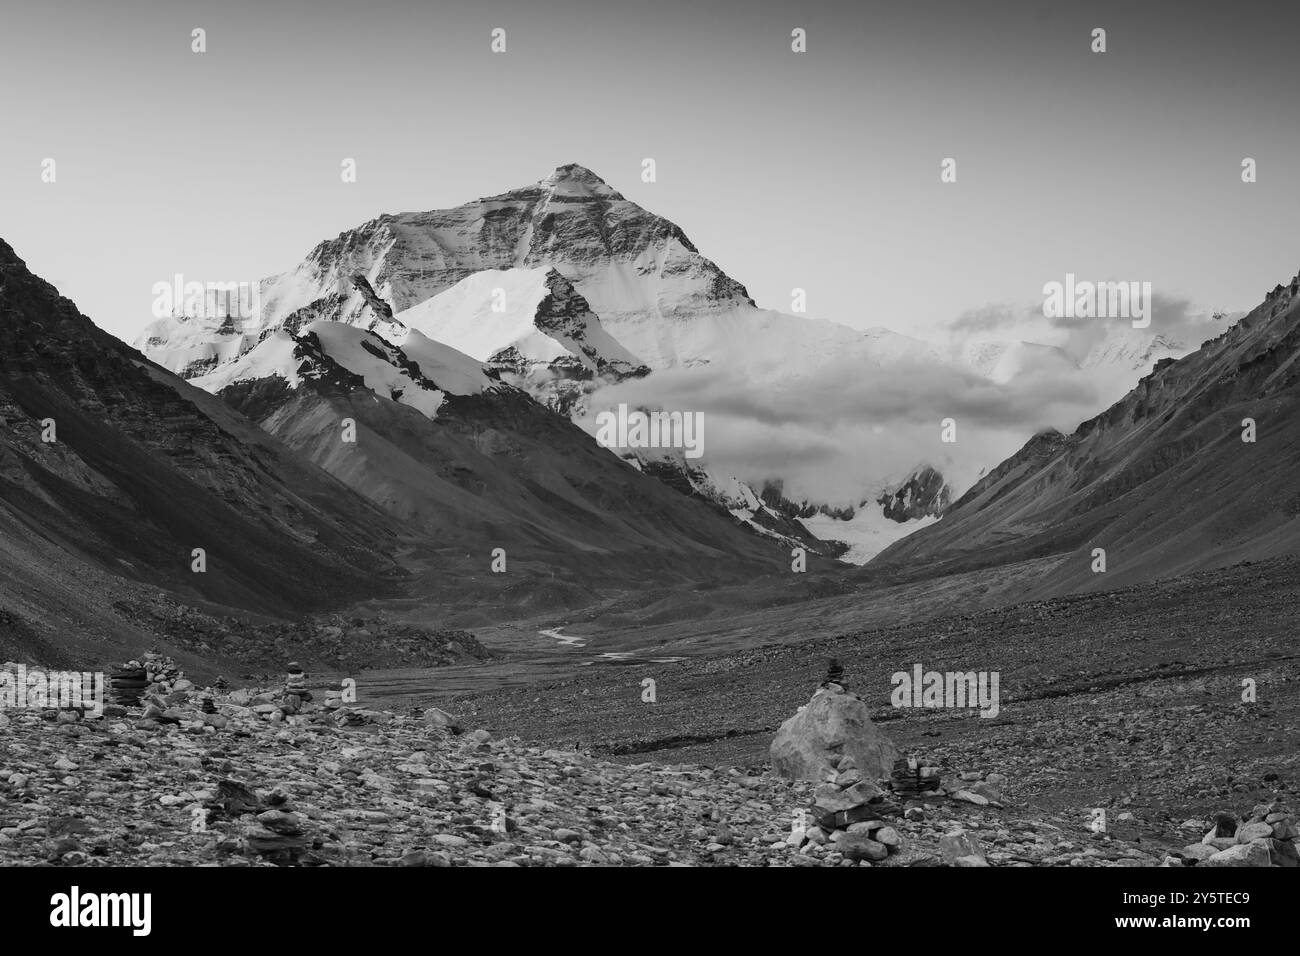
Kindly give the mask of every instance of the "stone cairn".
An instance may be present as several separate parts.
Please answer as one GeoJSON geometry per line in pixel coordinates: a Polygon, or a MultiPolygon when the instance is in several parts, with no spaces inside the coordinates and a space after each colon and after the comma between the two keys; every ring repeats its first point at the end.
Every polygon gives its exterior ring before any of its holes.
{"type": "Polygon", "coordinates": [[[113,668],[110,673],[110,692],[113,703],[123,706],[137,706],[147,694],[168,694],[177,689],[178,683],[184,682],[183,690],[193,686],[184,680],[184,673],[171,658],[155,653],[148,653],[141,659],[134,659],[113,668]]]}
{"type": "Polygon", "coordinates": [[[235,820],[242,824],[240,835],[230,837],[217,846],[218,852],[229,853],[244,851],[278,865],[310,865],[321,862],[312,851],[321,847],[324,842],[307,828],[305,818],[297,812],[290,795],[282,787],[276,787],[263,797],[250,787],[236,780],[226,779],[219,782],[216,796],[205,805],[207,821],[235,820]]]}
{"type": "Polygon", "coordinates": [[[306,682],[306,675],[298,662],[294,661],[287,664],[287,674],[284,689],[285,708],[287,712],[293,714],[298,712],[302,707],[303,703],[311,699],[311,694],[307,691],[306,682]]]}
{"type": "Polygon", "coordinates": [[[1186,846],[1182,852],[1183,864],[1205,867],[1300,867],[1300,834],[1294,822],[1294,816],[1280,801],[1258,806],[1241,819],[1229,811],[1215,814],[1214,825],[1199,843],[1186,846]]]}
{"type": "Polygon", "coordinates": [[[889,822],[901,814],[901,808],[892,795],[864,776],[851,757],[846,755],[839,760],[831,777],[816,788],[810,809],[804,813],[804,826],[797,825],[788,841],[799,846],[806,841],[822,845],[829,844],[846,858],[853,861],[875,863],[904,850],[904,838],[889,822]]]}
{"type": "Polygon", "coordinates": [[[942,771],[939,766],[926,759],[914,757],[900,757],[894,764],[891,780],[892,789],[903,800],[942,796],[943,792],[941,784],[942,771]]]}
{"type": "Polygon", "coordinates": [[[137,661],[131,661],[115,667],[110,673],[111,698],[113,702],[122,706],[137,706],[149,682],[144,666],[137,661]]]}

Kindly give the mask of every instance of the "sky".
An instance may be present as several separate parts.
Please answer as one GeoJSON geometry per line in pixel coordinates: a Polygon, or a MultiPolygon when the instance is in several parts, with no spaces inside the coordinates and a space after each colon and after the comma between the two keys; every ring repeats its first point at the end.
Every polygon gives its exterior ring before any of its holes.
{"type": "Polygon", "coordinates": [[[930,336],[971,313],[1016,312],[1042,299],[1042,284],[1065,277],[1151,281],[1155,293],[1210,308],[1247,310],[1300,266],[1293,216],[1300,198],[1292,17],[1273,4],[1105,3],[1076,4],[935,2],[898,4],[701,0],[472,0],[468,2],[247,0],[106,3],[49,0],[7,9],[0,39],[0,78],[8,94],[0,146],[0,237],[101,326],[130,341],[149,320],[153,284],[179,274],[207,281],[247,281],[291,268],[317,243],[382,213],[447,207],[536,181],[564,162],[583,163],[635,202],[678,223],[701,251],[747,287],[760,306],[789,311],[793,288],[806,289],[809,316],[930,336]],[[1258,182],[1241,182],[1242,158],[1257,160],[1258,182]],[[1090,52],[1094,27],[1107,29],[1107,52],[1090,52]],[[357,183],[342,183],[339,164],[356,159],[357,183]],[[956,182],[940,182],[941,160],[956,159],[956,182]],[[491,53],[491,30],[506,30],[506,53],[491,53]],[[790,51],[794,28],[807,30],[807,51],[790,51]],[[639,179],[645,157],[656,159],[657,181],[639,179]],[[206,53],[190,50],[195,27],[206,30],[206,53]],[[55,182],[41,182],[46,158],[55,159],[55,182]]]}

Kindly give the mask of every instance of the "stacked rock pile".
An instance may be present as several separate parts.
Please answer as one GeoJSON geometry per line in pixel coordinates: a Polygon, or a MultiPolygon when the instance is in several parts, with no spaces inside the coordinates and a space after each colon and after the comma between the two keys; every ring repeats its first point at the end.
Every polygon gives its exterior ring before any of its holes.
{"type": "MultiPolygon", "coordinates": [[[[1300,867],[1300,849],[1296,846],[1300,833],[1295,824],[1293,815],[1280,801],[1254,807],[1250,813],[1241,818],[1230,812],[1216,813],[1214,825],[1199,843],[1186,846],[1181,855],[1183,864],[1210,867],[1300,867]]],[[[1167,865],[1174,865],[1179,861],[1177,856],[1166,859],[1167,865]]]]}
{"type": "Polygon", "coordinates": [[[114,703],[124,706],[136,706],[149,683],[145,667],[136,660],[113,668],[110,675],[111,698],[114,703]]]}
{"type": "Polygon", "coordinates": [[[167,695],[177,691],[190,691],[194,685],[185,679],[183,673],[173,659],[154,653],[147,653],[140,659],[134,659],[114,667],[110,672],[110,693],[113,703],[122,706],[136,706],[148,695],[167,695]]]}
{"type": "Polygon", "coordinates": [[[193,685],[185,677],[183,672],[173,659],[156,653],[148,653],[144,655],[142,663],[150,684],[157,685],[154,691],[165,694],[177,690],[189,690],[193,685]]]}
{"type": "Polygon", "coordinates": [[[286,710],[290,713],[297,713],[305,701],[311,700],[311,694],[307,691],[306,676],[301,666],[297,661],[289,663],[284,689],[284,702],[286,710]]]}
{"type": "Polygon", "coordinates": [[[837,851],[847,860],[869,864],[881,861],[905,848],[903,838],[890,823],[902,811],[890,793],[866,778],[851,756],[845,755],[838,762],[834,771],[826,775],[831,778],[817,787],[808,810],[793,828],[788,842],[797,847],[807,843],[837,851]]]}
{"type": "Polygon", "coordinates": [[[941,784],[942,771],[938,764],[928,759],[915,757],[900,757],[895,761],[891,778],[892,789],[902,799],[920,799],[941,796],[945,793],[941,784]]]}

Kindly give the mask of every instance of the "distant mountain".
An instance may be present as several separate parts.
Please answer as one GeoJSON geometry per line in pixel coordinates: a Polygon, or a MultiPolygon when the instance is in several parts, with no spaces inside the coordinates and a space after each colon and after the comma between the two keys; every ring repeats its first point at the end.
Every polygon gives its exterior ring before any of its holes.
{"type": "Polygon", "coordinates": [[[895,522],[901,523],[926,517],[940,517],[950,504],[950,489],[942,474],[932,467],[927,465],[917,469],[898,487],[880,495],[876,501],[880,506],[885,517],[895,522]]]}
{"type": "MultiPolygon", "coordinates": [[[[322,321],[370,331],[399,347],[412,330],[474,359],[505,383],[517,386],[544,405],[590,428],[594,414],[613,405],[607,387],[643,378],[648,385],[638,391],[652,407],[676,407],[676,387],[693,395],[742,390],[739,404],[765,408],[777,396],[816,396],[828,385],[826,368],[851,369],[863,377],[882,370],[893,383],[929,377],[955,384],[972,375],[1008,390],[1027,377],[1096,378],[1106,402],[1132,385],[1146,359],[1175,352],[1140,330],[1119,330],[1085,355],[1029,341],[983,340],[949,348],[879,327],[865,330],[757,307],[743,285],[703,256],[679,226],[638,206],[585,167],[569,163],[531,185],[443,210],[382,215],[317,246],[292,270],[262,281],[260,314],[245,319],[169,316],[152,322],[137,343],[156,362],[214,391],[230,379],[225,370],[268,339],[281,342],[322,321]],[[726,384],[712,388],[704,379],[712,374],[726,384]]],[[[779,469],[727,466],[706,450],[704,459],[687,463],[670,454],[641,451],[629,455],[637,468],[694,497],[707,499],[754,527],[823,549],[816,536],[761,503],[764,487],[793,480],[779,469]]],[[[877,458],[846,501],[814,503],[814,511],[827,515],[874,494],[919,463],[877,458]]]]}
{"type": "Polygon", "coordinates": [[[974,485],[945,513],[942,521],[892,545],[877,558],[872,567],[906,566],[911,573],[928,575],[1042,558],[1049,563],[1034,594],[1099,589],[1292,552],[1300,546],[1300,358],[1300,278],[1278,288],[1231,329],[1181,359],[1165,358],[1120,401],[1067,436],[1054,431],[1040,434],[974,485]],[[1094,573],[1092,551],[1105,550],[1106,572],[1094,573]]]}

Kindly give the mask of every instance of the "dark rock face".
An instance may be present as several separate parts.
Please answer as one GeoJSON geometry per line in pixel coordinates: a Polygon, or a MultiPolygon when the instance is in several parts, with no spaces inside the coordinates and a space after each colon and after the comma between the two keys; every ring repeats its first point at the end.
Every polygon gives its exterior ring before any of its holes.
{"type": "Polygon", "coordinates": [[[780,479],[769,479],[763,483],[757,494],[764,506],[786,518],[793,520],[813,517],[820,514],[841,520],[851,520],[856,510],[850,506],[840,508],[824,504],[805,501],[793,501],[785,495],[784,481],[780,479]]]}
{"type": "Polygon", "coordinates": [[[393,311],[391,306],[377,295],[363,274],[358,273],[352,276],[353,286],[361,293],[367,304],[374,312],[379,319],[392,322],[393,316],[393,311]]]}
{"type": "Polygon", "coordinates": [[[900,523],[929,516],[940,516],[950,503],[950,491],[943,476],[934,467],[924,466],[916,471],[895,491],[881,495],[877,500],[887,518],[900,523]]]}
{"type": "MultiPolygon", "coordinates": [[[[599,322],[585,298],[579,294],[570,281],[553,268],[545,277],[549,293],[537,306],[535,325],[540,329],[566,336],[576,341],[585,356],[596,364],[598,373],[607,380],[614,381],[647,375],[651,371],[647,366],[610,361],[591,345],[586,343],[588,325],[599,322]]],[[[565,361],[560,358],[552,367],[565,361]]]]}
{"type": "Polygon", "coordinates": [[[386,555],[386,518],[323,472],[302,461],[228,407],[163,370],[94,325],[51,286],[31,274],[9,246],[0,244],[0,526],[40,548],[56,547],[69,559],[119,576],[185,590],[229,606],[268,611],[305,610],[388,589],[381,576],[394,566],[386,555]],[[189,567],[193,548],[206,550],[207,571],[195,574],[189,567]],[[44,440],[47,422],[54,430],[54,440],[44,440]]]}

